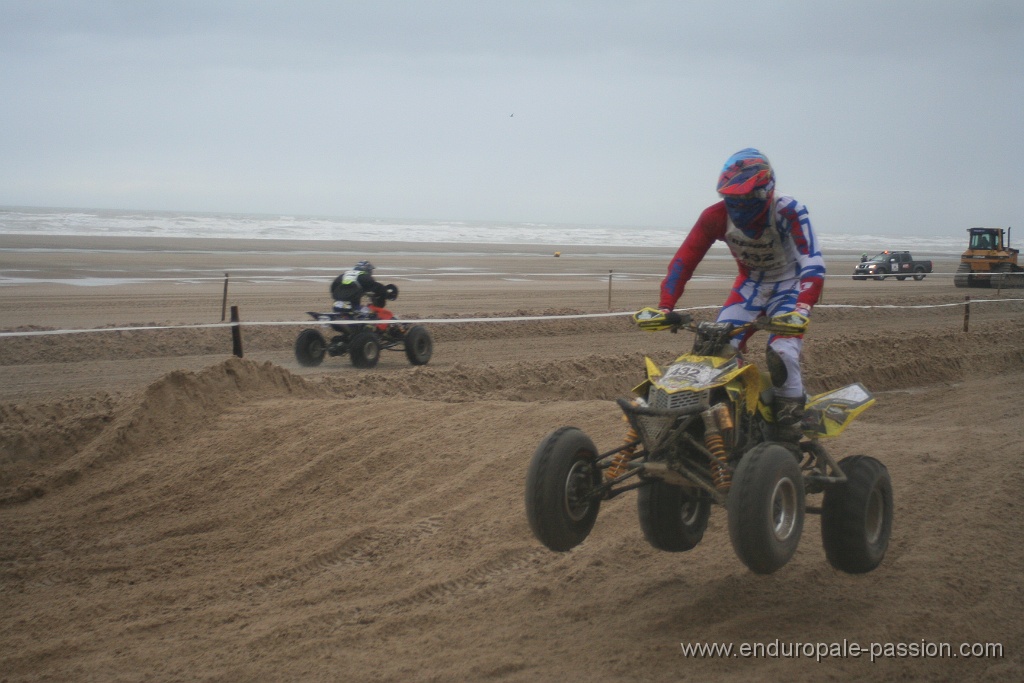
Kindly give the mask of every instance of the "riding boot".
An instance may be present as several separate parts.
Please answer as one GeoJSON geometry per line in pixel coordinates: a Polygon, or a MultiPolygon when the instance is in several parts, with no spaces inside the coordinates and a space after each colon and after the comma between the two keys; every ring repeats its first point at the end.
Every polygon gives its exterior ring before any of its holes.
{"type": "Polygon", "coordinates": [[[775,396],[773,403],[773,409],[775,420],[777,438],[781,441],[787,441],[798,442],[802,436],[800,424],[804,416],[805,400],[803,396],[791,398],[775,396]]]}

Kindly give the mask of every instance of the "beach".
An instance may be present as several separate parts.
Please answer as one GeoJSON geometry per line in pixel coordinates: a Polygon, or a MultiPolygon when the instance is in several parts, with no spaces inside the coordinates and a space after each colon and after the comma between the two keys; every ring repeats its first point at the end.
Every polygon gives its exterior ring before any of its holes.
{"type": "MultiPolygon", "coordinates": [[[[689,335],[639,332],[625,314],[655,303],[672,249],[652,247],[0,235],[0,333],[0,410],[0,680],[424,680],[1008,680],[1020,675],[1024,653],[1020,456],[1024,405],[1024,292],[954,288],[955,258],[940,259],[924,281],[852,281],[859,253],[825,253],[830,275],[805,342],[804,376],[811,393],[861,381],[878,399],[830,448],[837,457],[870,454],[887,464],[896,505],[892,541],[882,566],[861,577],[839,573],[824,560],[818,516],[808,515],[799,549],[790,564],[768,577],[749,572],[731,550],[724,508],[715,508],[702,544],[687,553],[662,553],[648,545],[638,525],[634,493],[605,502],[590,538],[569,553],[550,552],[531,535],[522,504],[526,468],[541,439],[561,425],[579,426],[603,452],[621,445],[625,428],[615,400],[643,380],[644,355],[662,363],[689,349],[689,335]],[[401,319],[428,321],[435,352],[427,366],[411,366],[404,354],[385,352],[378,366],[364,371],[337,357],[311,368],[298,365],[292,347],[310,312],[329,309],[328,285],[333,276],[364,257],[401,293],[388,307],[401,319]],[[950,645],[949,656],[853,656],[848,649],[821,656],[685,656],[681,643],[950,645]],[[231,307],[239,312],[242,358],[232,355],[231,307]],[[999,655],[966,656],[959,647],[998,643],[999,655]]],[[[725,252],[712,252],[679,303],[710,318],[731,284],[736,267],[725,252]]],[[[749,355],[759,361],[764,341],[755,336],[749,355]]]]}

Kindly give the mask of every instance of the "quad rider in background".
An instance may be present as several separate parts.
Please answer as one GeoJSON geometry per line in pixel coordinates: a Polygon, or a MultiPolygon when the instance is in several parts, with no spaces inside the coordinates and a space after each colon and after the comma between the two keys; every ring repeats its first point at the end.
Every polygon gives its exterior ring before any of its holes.
{"type": "MultiPolygon", "coordinates": [[[[397,298],[397,287],[380,283],[373,278],[374,265],[368,261],[361,260],[348,270],[336,277],[330,286],[330,293],[334,300],[334,311],[344,313],[353,318],[363,317],[384,320],[394,319],[394,315],[384,307],[385,300],[397,298]],[[370,296],[370,305],[361,305],[363,295],[370,296]]],[[[386,332],[390,326],[386,325],[377,325],[379,331],[386,332]]]]}
{"type": "MultiPolygon", "coordinates": [[[[726,162],[719,177],[717,190],[722,200],[705,209],[669,264],[667,275],[661,284],[659,308],[667,313],[673,310],[698,265],[716,239],[725,242],[737,263],[739,272],[731,291],[718,315],[717,321],[742,325],[763,316],[770,317],[774,327],[788,329],[786,334],[775,332],[769,336],[767,353],[774,387],[773,411],[782,439],[799,439],[799,423],[803,416],[805,399],[800,363],[802,344],[812,306],[818,301],[824,283],[825,265],[805,206],[791,196],[775,194],[775,174],[767,157],[756,149],[746,148],[731,156],[726,162]]],[[[742,350],[750,334],[733,340],[733,345],[742,350]]]]}

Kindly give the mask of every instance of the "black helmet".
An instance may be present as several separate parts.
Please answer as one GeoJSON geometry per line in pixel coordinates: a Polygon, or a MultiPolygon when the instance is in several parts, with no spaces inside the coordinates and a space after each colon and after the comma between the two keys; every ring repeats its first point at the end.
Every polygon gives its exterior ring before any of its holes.
{"type": "Polygon", "coordinates": [[[373,264],[366,260],[362,260],[355,264],[353,270],[360,271],[372,274],[374,268],[373,264]]]}

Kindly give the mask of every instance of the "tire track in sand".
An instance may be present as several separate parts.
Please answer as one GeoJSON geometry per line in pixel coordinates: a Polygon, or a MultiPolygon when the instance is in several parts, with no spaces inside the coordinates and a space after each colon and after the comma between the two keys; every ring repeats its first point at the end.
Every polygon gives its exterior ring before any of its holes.
{"type": "Polygon", "coordinates": [[[350,608],[333,614],[316,617],[310,621],[333,630],[355,625],[372,623],[381,617],[410,612],[422,605],[436,605],[455,601],[490,590],[512,578],[534,573],[544,566],[559,559],[559,555],[542,548],[526,547],[504,553],[502,557],[486,561],[454,577],[441,581],[433,582],[404,596],[384,601],[376,605],[350,608]]]}
{"type": "Polygon", "coordinates": [[[437,533],[443,527],[443,517],[436,515],[417,520],[405,528],[369,528],[347,539],[327,552],[317,555],[305,562],[273,574],[250,586],[261,591],[285,589],[297,583],[301,583],[318,574],[336,569],[366,566],[378,562],[396,547],[417,543],[437,533]]]}
{"type": "Polygon", "coordinates": [[[335,637],[348,629],[374,624],[378,620],[412,613],[421,606],[434,607],[455,602],[476,595],[483,594],[520,577],[534,574],[549,565],[562,559],[560,554],[553,553],[543,548],[526,546],[503,553],[502,557],[483,562],[452,578],[433,582],[406,595],[371,604],[346,607],[329,614],[320,614],[276,629],[257,638],[250,646],[257,648],[264,642],[273,641],[287,634],[303,638],[310,650],[320,654],[334,656],[344,652],[345,645],[335,637]]]}

